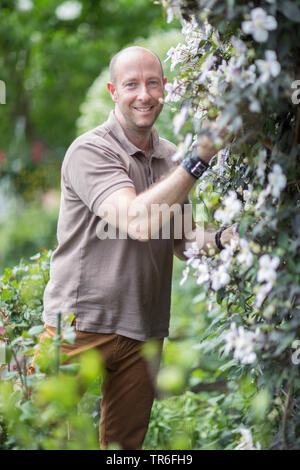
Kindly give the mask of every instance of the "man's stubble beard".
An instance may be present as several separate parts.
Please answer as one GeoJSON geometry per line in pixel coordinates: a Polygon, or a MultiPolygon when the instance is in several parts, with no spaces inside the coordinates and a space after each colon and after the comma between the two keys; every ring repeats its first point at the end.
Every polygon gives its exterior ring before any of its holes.
{"type": "Polygon", "coordinates": [[[140,124],[140,125],[136,122],[134,122],[135,126],[140,129],[145,129],[143,130],[151,129],[157,120],[163,109],[163,104],[157,113],[151,125],[144,125],[140,124]]]}

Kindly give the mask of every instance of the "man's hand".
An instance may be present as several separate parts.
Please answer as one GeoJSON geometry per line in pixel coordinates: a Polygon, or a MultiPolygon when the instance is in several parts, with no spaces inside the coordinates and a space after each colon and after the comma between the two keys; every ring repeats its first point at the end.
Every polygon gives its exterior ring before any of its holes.
{"type": "Polygon", "coordinates": [[[237,224],[234,224],[226,229],[222,232],[220,241],[221,241],[222,246],[226,247],[224,246],[227,244],[229,244],[232,239],[237,241],[238,243],[239,241],[239,235],[237,231],[237,224]]]}
{"type": "MultiPolygon", "coordinates": [[[[206,162],[208,163],[212,158],[219,150],[214,144],[209,136],[204,135],[199,138],[198,147],[198,156],[206,162]]],[[[213,122],[208,119],[203,120],[203,127],[210,129],[214,131],[218,130],[220,120],[222,116],[218,116],[213,122]]],[[[217,134],[218,138],[223,139],[222,146],[223,147],[233,139],[225,139],[228,133],[228,129],[224,128],[222,131],[217,134]]]]}

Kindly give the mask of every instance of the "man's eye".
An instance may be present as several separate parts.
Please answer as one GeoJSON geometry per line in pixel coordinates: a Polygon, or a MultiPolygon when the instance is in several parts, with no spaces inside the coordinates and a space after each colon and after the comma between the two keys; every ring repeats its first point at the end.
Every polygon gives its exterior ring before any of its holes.
{"type": "Polygon", "coordinates": [[[126,86],[131,88],[135,86],[135,83],[131,82],[126,85],[126,86]]]}
{"type": "Polygon", "coordinates": [[[158,82],[153,80],[154,81],[150,81],[149,84],[152,86],[157,86],[158,84],[158,82]]]}

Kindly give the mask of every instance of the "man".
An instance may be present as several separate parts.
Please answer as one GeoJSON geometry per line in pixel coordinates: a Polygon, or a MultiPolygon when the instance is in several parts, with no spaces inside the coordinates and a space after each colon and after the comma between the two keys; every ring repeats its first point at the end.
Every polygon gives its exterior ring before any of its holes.
{"type": "MultiPolygon", "coordinates": [[[[208,140],[199,142],[197,154],[186,159],[185,167],[176,165],[171,161],[176,149],[173,144],[159,137],[153,125],[161,111],[165,80],[159,58],[149,50],[139,47],[129,47],[115,55],[110,63],[111,79],[107,86],[115,106],[107,122],[76,139],[69,148],[63,162],[61,184],[62,190],[58,229],[58,245],[51,259],[50,280],[45,290],[43,318],[47,327],[43,337],[55,335],[56,311],[75,313],[76,344],[63,344],[62,351],[72,357],[89,348],[96,347],[105,363],[106,373],[102,391],[100,431],[100,445],[103,449],[116,442],[123,449],[140,449],[147,430],[155,392],[155,385],[164,339],[168,334],[173,252],[184,260],[184,251],[188,245],[186,238],[174,239],[173,227],[169,238],[152,237],[150,227],[156,215],[150,209],[164,203],[166,207],[184,204],[196,180],[216,151],[208,140]],[[157,346],[156,355],[147,362],[142,353],[142,346],[150,340],[157,346]],[[116,237],[108,237],[99,227],[103,223],[115,228],[116,237]]],[[[216,247],[215,234],[201,232],[193,223],[188,243],[196,240],[200,248],[216,247]]],[[[221,243],[226,243],[233,236],[230,228],[222,233],[221,243]]],[[[163,226],[162,216],[155,219],[157,233],[163,226]]]]}

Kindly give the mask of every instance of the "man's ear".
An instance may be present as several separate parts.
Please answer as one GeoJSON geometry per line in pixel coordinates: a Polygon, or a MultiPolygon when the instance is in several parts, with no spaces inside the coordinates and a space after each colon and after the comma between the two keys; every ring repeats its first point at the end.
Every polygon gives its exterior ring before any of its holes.
{"type": "Polygon", "coordinates": [[[116,88],[112,82],[108,82],[107,84],[107,88],[111,96],[112,100],[116,103],[118,101],[117,96],[116,88]]]}
{"type": "Polygon", "coordinates": [[[167,77],[164,77],[163,82],[163,86],[164,88],[167,82],[167,77]]]}

